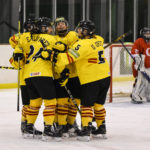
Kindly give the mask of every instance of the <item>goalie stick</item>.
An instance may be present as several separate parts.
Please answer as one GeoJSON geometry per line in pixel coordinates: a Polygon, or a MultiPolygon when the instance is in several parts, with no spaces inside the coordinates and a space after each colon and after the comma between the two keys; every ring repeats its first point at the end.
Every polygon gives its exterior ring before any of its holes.
{"type": "MultiPolygon", "coordinates": [[[[135,62],[135,60],[134,58],[127,48],[120,39],[119,41],[125,49],[126,51],[135,62]]],[[[140,71],[142,74],[146,79],[150,84],[150,78],[146,72],[144,71],[140,71]]]]}

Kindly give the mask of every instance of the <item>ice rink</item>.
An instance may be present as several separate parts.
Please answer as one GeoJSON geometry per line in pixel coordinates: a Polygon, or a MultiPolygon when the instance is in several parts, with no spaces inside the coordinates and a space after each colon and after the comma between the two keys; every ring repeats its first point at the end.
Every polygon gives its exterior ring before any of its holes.
{"type": "MultiPolygon", "coordinates": [[[[106,119],[107,131],[107,135],[108,139],[93,139],[89,142],[82,142],[75,139],[70,139],[64,140],[60,142],[44,142],[40,140],[34,139],[23,139],[21,135],[20,128],[20,124],[21,112],[17,112],[17,89],[10,89],[8,90],[0,90],[0,99],[1,103],[0,108],[0,149],[3,150],[150,150],[150,103],[138,104],[132,104],[129,97],[119,98],[114,98],[114,103],[106,103],[106,107],[107,115],[106,119]]],[[[43,122],[42,113],[40,110],[40,114],[38,118],[35,126],[39,129],[43,130],[43,122]]],[[[78,122],[80,122],[80,118],[81,117],[77,116],[78,122]]]]}

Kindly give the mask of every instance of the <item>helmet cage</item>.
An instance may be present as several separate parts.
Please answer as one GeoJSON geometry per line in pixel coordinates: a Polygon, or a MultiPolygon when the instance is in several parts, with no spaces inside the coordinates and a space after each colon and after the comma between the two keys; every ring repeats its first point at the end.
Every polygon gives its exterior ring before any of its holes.
{"type": "Polygon", "coordinates": [[[88,36],[88,35],[91,36],[94,34],[95,34],[95,29],[96,31],[95,26],[95,25],[92,21],[88,20],[83,20],[82,22],[81,20],[76,28],[76,33],[79,28],[80,30],[81,28],[83,37],[88,36]],[[86,33],[85,31],[86,29],[86,33]]]}
{"type": "Polygon", "coordinates": [[[48,30],[48,27],[52,26],[51,23],[51,19],[46,17],[43,17],[38,19],[36,25],[38,34],[39,33],[46,34],[48,30]]]}
{"type": "Polygon", "coordinates": [[[59,17],[55,19],[54,24],[55,34],[61,36],[65,36],[68,32],[68,25],[69,27],[67,20],[63,17],[59,17]],[[67,28],[64,30],[59,30],[61,31],[56,30],[57,25],[61,22],[64,22],[67,28]]]}
{"type": "Polygon", "coordinates": [[[30,32],[33,28],[34,20],[29,18],[24,22],[24,28],[26,32],[30,32]]]}
{"type": "Polygon", "coordinates": [[[140,32],[141,37],[143,37],[146,42],[149,42],[150,40],[150,28],[144,27],[146,28],[141,29],[140,32]]]}

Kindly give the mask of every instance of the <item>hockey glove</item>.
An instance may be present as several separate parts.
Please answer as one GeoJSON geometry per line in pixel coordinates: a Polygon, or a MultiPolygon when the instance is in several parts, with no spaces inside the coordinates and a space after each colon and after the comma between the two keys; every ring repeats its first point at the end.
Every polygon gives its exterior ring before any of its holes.
{"type": "Polygon", "coordinates": [[[46,50],[42,50],[40,57],[41,58],[44,60],[49,60],[56,63],[57,62],[57,58],[58,52],[52,51],[48,49],[44,49],[46,50]]]}
{"type": "Polygon", "coordinates": [[[134,68],[139,71],[144,71],[145,69],[144,63],[145,57],[145,55],[139,55],[141,56],[136,56],[135,59],[135,63],[134,68]]]}
{"type": "Polygon", "coordinates": [[[53,50],[57,52],[57,51],[60,52],[65,52],[67,49],[67,45],[61,42],[62,41],[57,41],[59,42],[56,42],[54,48],[53,46],[53,50]]]}
{"type": "Polygon", "coordinates": [[[52,52],[51,50],[47,49],[43,50],[42,51],[40,57],[44,60],[50,60],[52,52]]]}
{"type": "Polygon", "coordinates": [[[13,57],[15,61],[17,61],[19,60],[17,59],[22,60],[24,56],[23,53],[13,53],[13,57]]]}
{"type": "Polygon", "coordinates": [[[70,69],[66,68],[61,72],[60,77],[58,80],[58,81],[61,86],[65,86],[67,84],[69,77],[69,70],[70,69]]]}
{"type": "Polygon", "coordinates": [[[51,61],[55,63],[57,62],[57,57],[59,53],[58,51],[54,51],[53,49],[51,56],[51,61]]]}
{"type": "Polygon", "coordinates": [[[135,63],[134,67],[137,71],[138,70],[141,62],[141,57],[138,55],[134,57],[135,61],[135,63]]]}

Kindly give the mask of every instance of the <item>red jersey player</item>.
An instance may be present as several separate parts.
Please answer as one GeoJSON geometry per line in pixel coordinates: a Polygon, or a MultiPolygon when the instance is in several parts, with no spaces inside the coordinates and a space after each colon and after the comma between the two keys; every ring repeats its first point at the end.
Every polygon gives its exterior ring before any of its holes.
{"type": "Polygon", "coordinates": [[[135,83],[133,87],[133,92],[132,90],[131,98],[133,103],[142,103],[144,99],[145,100],[150,101],[150,95],[148,91],[150,91],[147,89],[150,89],[150,85],[146,79],[143,76],[140,71],[144,70],[149,76],[150,72],[150,28],[142,28],[140,32],[141,37],[139,38],[135,41],[131,51],[131,53],[135,59],[136,63],[134,62],[133,61],[132,68],[133,72],[133,76],[136,78],[135,83]]]}

